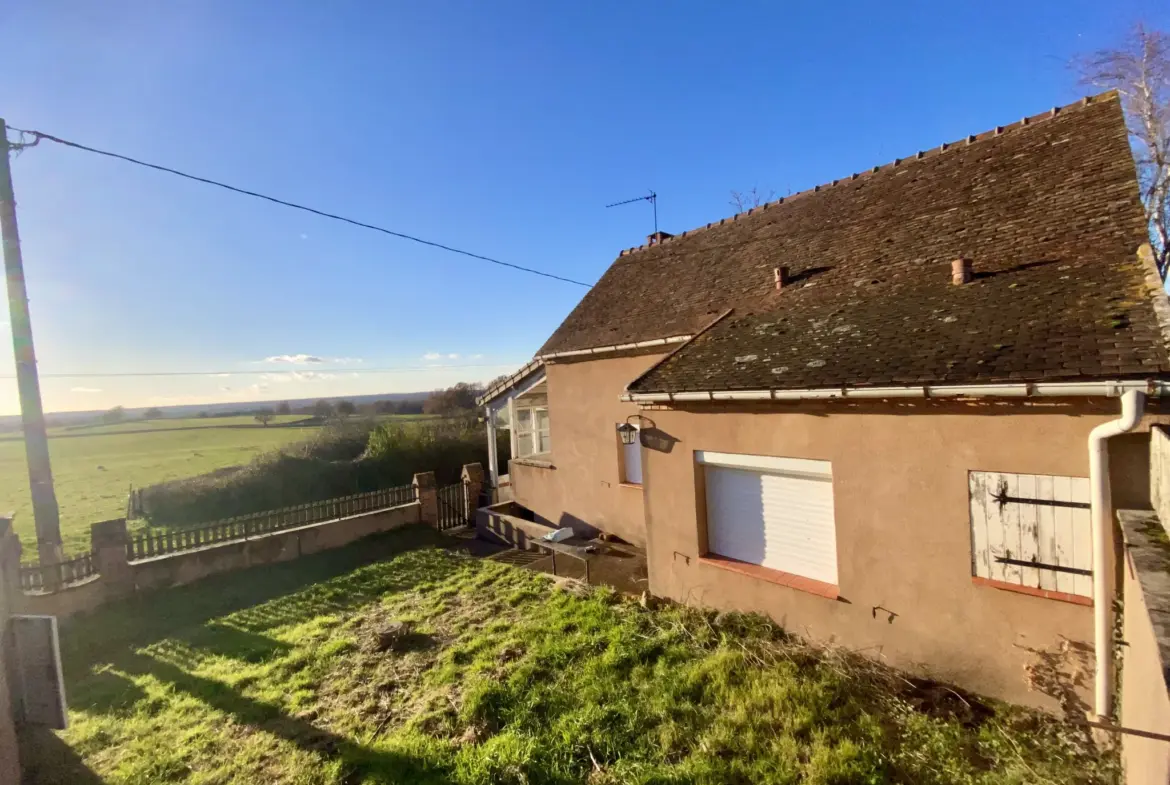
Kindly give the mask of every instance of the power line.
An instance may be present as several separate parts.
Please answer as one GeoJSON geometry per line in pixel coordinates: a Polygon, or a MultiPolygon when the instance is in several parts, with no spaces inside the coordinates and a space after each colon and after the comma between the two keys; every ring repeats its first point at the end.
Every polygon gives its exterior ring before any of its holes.
{"type": "Polygon", "coordinates": [[[194,175],[172,168],[148,162],[125,155],[88,146],[35,130],[24,130],[7,126],[18,133],[31,135],[35,140],[32,144],[45,140],[76,149],[116,159],[245,195],[374,231],[505,267],[560,281],[590,288],[590,284],[551,273],[515,264],[403,233],[292,202],[203,177],[194,175]]]}
{"type": "MultiPolygon", "coordinates": [[[[227,377],[265,375],[304,375],[309,379],[320,378],[324,375],[349,374],[423,372],[480,368],[511,368],[516,364],[498,363],[443,365],[381,368],[339,368],[292,370],[235,370],[132,372],[87,372],[65,373],[41,373],[40,378],[111,378],[134,377],[172,377],[195,376],[227,377]]],[[[0,375],[0,379],[16,379],[15,375],[0,375]]]]}

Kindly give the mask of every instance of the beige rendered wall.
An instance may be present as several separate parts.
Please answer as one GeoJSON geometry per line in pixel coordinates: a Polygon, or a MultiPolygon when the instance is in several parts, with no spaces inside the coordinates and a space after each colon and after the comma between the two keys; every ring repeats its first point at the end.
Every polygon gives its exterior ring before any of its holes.
{"type": "Polygon", "coordinates": [[[552,468],[531,466],[513,460],[508,468],[515,500],[555,526],[569,526],[579,521],[638,545],[646,544],[642,489],[620,484],[619,441],[615,426],[640,410],[635,404],[622,403],[619,399],[627,384],[662,357],[658,354],[547,365],[552,468]]]}
{"type": "MultiPolygon", "coordinates": [[[[1091,607],[975,585],[971,578],[968,470],[1088,476],[1086,438],[1093,425],[1116,417],[1116,402],[1093,411],[1052,406],[1026,409],[1019,404],[973,405],[921,401],[898,404],[807,404],[781,409],[726,408],[720,411],[646,410],[658,428],[679,441],[669,453],[644,450],[650,584],[654,594],[717,608],[756,611],[770,615],[791,632],[865,651],[895,666],[1008,700],[1056,709],[1056,701],[1027,689],[1025,667],[1055,662],[1091,689],[1092,671],[1084,669],[1093,639],[1091,607]],[[832,462],[840,599],[831,600],[699,562],[705,547],[705,504],[695,450],[818,459],[832,462]],[[1072,642],[1062,655],[1061,638],[1072,642]]],[[[1121,486],[1140,488],[1130,474],[1143,471],[1144,440],[1138,439],[1119,449],[1112,464],[1121,486]]]]}
{"type": "MultiPolygon", "coordinates": [[[[1128,645],[1124,648],[1121,687],[1120,720],[1124,727],[1163,732],[1170,727],[1170,700],[1158,645],[1140,584],[1131,565],[1127,562],[1123,581],[1124,603],[1124,639],[1128,645]]],[[[1122,757],[1126,785],[1166,785],[1170,780],[1170,743],[1128,735],[1122,735],[1122,757]]]]}

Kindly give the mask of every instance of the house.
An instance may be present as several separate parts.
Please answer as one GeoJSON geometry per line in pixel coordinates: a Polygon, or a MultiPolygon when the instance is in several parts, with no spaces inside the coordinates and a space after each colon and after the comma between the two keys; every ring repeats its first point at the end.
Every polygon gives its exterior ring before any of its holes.
{"type": "Polygon", "coordinates": [[[908,156],[681,234],[657,233],[642,246],[623,251],[527,366],[483,395],[491,435],[507,409],[513,456],[504,474],[493,464],[491,479],[540,522],[615,535],[647,550],[650,592],[682,602],[768,614],[792,632],[870,653],[896,666],[1009,700],[1054,708],[1054,700],[1029,688],[1050,670],[1085,694],[1096,683],[1096,710],[1104,714],[1109,700],[1110,607],[1118,571],[1112,508],[1148,506],[1148,428],[1168,419],[1170,311],[1154,268],[1123,116],[1117,95],[1108,93],[908,156]]]}

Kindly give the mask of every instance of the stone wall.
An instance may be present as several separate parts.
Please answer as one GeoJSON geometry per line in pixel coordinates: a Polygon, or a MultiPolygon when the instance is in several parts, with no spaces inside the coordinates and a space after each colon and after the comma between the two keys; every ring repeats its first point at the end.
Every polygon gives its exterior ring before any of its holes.
{"type": "Polygon", "coordinates": [[[0,518],[0,785],[18,785],[20,777],[16,736],[11,695],[7,682],[8,618],[19,592],[19,570],[20,547],[18,539],[11,529],[11,521],[6,518],[0,518]]]}

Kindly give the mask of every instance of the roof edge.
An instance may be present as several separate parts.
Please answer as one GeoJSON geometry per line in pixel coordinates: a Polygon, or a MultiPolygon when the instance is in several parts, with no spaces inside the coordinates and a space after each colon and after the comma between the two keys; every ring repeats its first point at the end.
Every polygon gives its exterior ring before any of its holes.
{"type": "Polygon", "coordinates": [[[982,397],[1007,398],[1036,397],[1119,397],[1126,391],[1139,390],[1152,397],[1170,395],[1170,381],[1154,379],[1138,380],[1129,379],[1081,382],[1066,382],[952,385],[925,384],[921,385],[874,387],[841,387],[782,390],[751,390],[638,393],[624,392],[620,398],[623,402],[646,403],[676,403],[718,401],[759,401],[763,400],[786,401],[796,400],[910,398],[959,398],[982,397]]]}
{"type": "Polygon", "coordinates": [[[1085,96],[1075,102],[1060,106],[1055,106],[1047,112],[1025,117],[1018,121],[974,134],[953,142],[946,142],[937,147],[918,151],[913,156],[898,158],[884,164],[876,165],[869,169],[803,190],[705,225],[676,234],[655,243],[636,246],[619,251],[619,258],[647,249],[667,245],[710,228],[720,226],[774,206],[833,187],[843,182],[855,181],[873,174],[944,153],[955,148],[965,146],[991,138],[996,138],[1004,134],[1057,116],[1067,110],[1075,110],[1085,106],[1120,100],[1116,90],[1110,90],[1098,94],[1085,96]]]}
{"type": "Polygon", "coordinates": [[[1147,242],[1142,244],[1136,252],[1138,259],[1144,270],[1145,281],[1149,289],[1150,303],[1154,312],[1166,350],[1170,354],[1170,300],[1165,289],[1165,283],[1158,273],[1157,267],[1151,245],[1147,242]]]}
{"type": "Polygon", "coordinates": [[[539,358],[534,358],[514,373],[487,390],[475,399],[476,406],[482,406],[494,399],[500,394],[512,388],[517,383],[530,374],[543,366],[543,361],[539,358]]]}
{"type": "Polygon", "coordinates": [[[716,325],[733,312],[734,308],[727,308],[692,336],[666,355],[655,362],[648,368],[628,383],[625,388],[625,392],[628,392],[630,387],[635,385],[668,360],[689,346],[697,339],[716,325]]]}
{"type": "Polygon", "coordinates": [[[550,360],[560,358],[600,354],[659,346],[663,346],[675,343],[685,343],[693,339],[694,335],[684,334],[635,342],[548,353],[536,356],[537,360],[550,360]]]}

